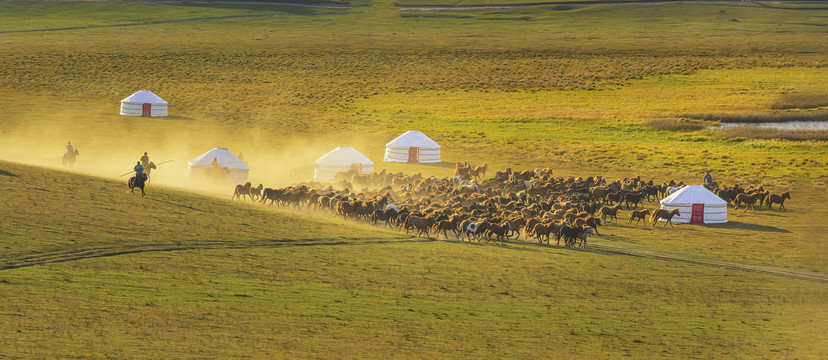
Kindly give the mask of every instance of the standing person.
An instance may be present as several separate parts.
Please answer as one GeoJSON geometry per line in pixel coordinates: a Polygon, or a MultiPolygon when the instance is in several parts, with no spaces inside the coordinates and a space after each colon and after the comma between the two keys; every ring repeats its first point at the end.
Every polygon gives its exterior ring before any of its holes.
{"type": "Polygon", "coordinates": [[[138,179],[143,179],[143,174],[142,174],[144,169],[139,160],[133,170],[136,172],[135,177],[133,181],[133,186],[138,183],[138,179]]]}
{"type": "Polygon", "coordinates": [[[71,141],[70,140],[66,146],[67,153],[72,154],[74,154],[74,149],[71,143],[71,141]]]}
{"type": "Polygon", "coordinates": [[[707,186],[707,185],[711,185],[713,182],[712,176],[710,174],[708,170],[706,173],[706,174],[703,179],[703,184],[707,186]]]}
{"type": "Polygon", "coordinates": [[[149,160],[147,152],[144,152],[144,154],[140,159],[141,164],[143,167],[147,167],[149,163],[149,160]]]}

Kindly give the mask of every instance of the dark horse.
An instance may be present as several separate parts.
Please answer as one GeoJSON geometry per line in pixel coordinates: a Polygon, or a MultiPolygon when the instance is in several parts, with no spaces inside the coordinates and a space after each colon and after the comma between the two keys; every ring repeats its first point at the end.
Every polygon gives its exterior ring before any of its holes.
{"type": "Polygon", "coordinates": [[[135,176],[129,178],[128,182],[128,186],[130,189],[130,193],[134,194],[134,188],[136,187],[140,188],[142,193],[142,198],[145,194],[144,189],[145,183],[148,179],[147,174],[142,174],[142,177],[133,183],[134,179],[135,181],[135,176]]]}
{"type": "Polygon", "coordinates": [[[68,152],[68,151],[63,155],[62,160],[62,167],[66,167],[73,168],[75,161],[76,163],[76,158],[79,154],[79,152],[76,148],[73,152],[68,152]]]}

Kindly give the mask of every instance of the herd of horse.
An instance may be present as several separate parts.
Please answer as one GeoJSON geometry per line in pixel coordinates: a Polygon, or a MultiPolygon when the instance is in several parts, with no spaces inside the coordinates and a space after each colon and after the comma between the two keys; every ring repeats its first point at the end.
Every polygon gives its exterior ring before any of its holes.
{"type": "MultiPolygon", "coordinates": [[[[236,186],[232,199],[257,201],[263,204],[300,208],[304,207],[330,212],[336,216],[400,229],[406,233],[415,231],[420,235],[450,238],[449,234],[462,241],[496,240],[502,242],[522,237],[548,244],[554,238],[557,245],[586,247],[588,237],[599,235],[599,227],[613,220],[618,224],[618,211],[625,207],[629,212],[628,225],[651,222],[653,227],[660,219],[673,228],[672,219],[681,215],[678,209],[637,209],[645,203],[655,201],[682,187],[683,183],[644,181],[638,176],[610,182],[600,176],[588,177],[554,177],[549,168],[521,171],[504,170],[486,179],[486,164],[478,167],[458,162],[454,177],[442,178],[424,177],[420,174],[408,175],[400,173],[342,174],[336,184],[327,185],[308,183],[280,188],[266,188],[261,184],[255,187],[248,183],[236,186]]],[[[755,202],[779,203],[784,210],[784,200],[790,198],[789,193],[769,194],[761,187],[745,189],[739,186],[723,187],[714,184],[707,187],[720,196],[730,195],[735,209],[743,203],[755,209],[755,202]]]]}

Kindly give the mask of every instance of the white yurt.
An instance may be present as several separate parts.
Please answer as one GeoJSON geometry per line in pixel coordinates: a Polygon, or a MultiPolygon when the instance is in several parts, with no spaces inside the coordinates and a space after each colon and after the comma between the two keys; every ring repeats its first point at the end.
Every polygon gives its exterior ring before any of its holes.
{"type": "Polygon", "coordinates": [[[660,201],[661,209],[679,209],[679,216],[673,217],[672,222],[679,223],[727,223],[727,202],[723,200],[702,185],[691,185],[683,188],[677,191],[660,201]]]}
{"type": "Polygon", "coordinates": [[[215,180],[226,181],[236,183],[243,183],[247,181],[249,169],[240,159],[227,149],[223,148],[214,148],[188,162],[188,176],[207,178],[211,178],[215,180]]]}
{"type": "Polygon", "coordinates": [[[315,161],[316,167],[314,174],[314,180],[320,181],[331,182],[335,181],[335,177],[337,173],[349,171],[353,169],[357,170],[361,174],[367,174],[373,172],[373,162],[358,151],[351,147],[338,147],[315,161]]]}
{"type": "Polygon", "coordinates": [[[130,116],[143,116],[147,117],[168,116],[168,103],[157,95],[147,90],[140,90],[121,101],[121,107],[120,114],[130,116]]]}
{"type": "Polygon", "coordinates": [[[413,130],[403,134],[386,144],[386,148],[384,160],[386,162],[417,163],[437,163],[441,162],[440,154],[441,146],[421,132],[413,130]]]}

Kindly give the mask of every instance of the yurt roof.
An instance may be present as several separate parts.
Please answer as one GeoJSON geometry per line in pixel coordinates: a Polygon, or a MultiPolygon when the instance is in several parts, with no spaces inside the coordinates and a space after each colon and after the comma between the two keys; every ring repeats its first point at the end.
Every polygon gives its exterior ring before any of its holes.
{"type": "Polygon", "coordinates": [[[402,147],[406,148],[410,147],[431,148],[440,148],[440,145],[421,132],[414,130],[410,130],[401,135],[385,145],[389,147],[402,147]]]}
{"type": "Polygon", "coordinates": [[[338,166],[356,164],[373,165],[372,161],[352,147],[338,147],[315,161],[316,165],[323,165],[338,166]]]}
{"type": "Polygon", "coordinates": [[[146,103],[161,104],[159,103],[167,104],[167,102],[155,94],[148,90],[141,90],[136,92],[128,97],[122,100],[122,102],[142,103],[146,103]]]}
{"type": "Polygon", "coordinates": [[[706,204],[725,205],[728,203],[701,185],[690,185],[679,190],[659,202],[662,204],[706,204]]]}
{"type": "Polygon", "coordinates": [[[212,166],[212,160],[215,158],[220,167],[226,167],[232,169],[237,169],[250,170],[241,160],[228,150],[224,148],[214,148],[188,162],[189,166],[203,166],[208,167],[212,166]]]}

